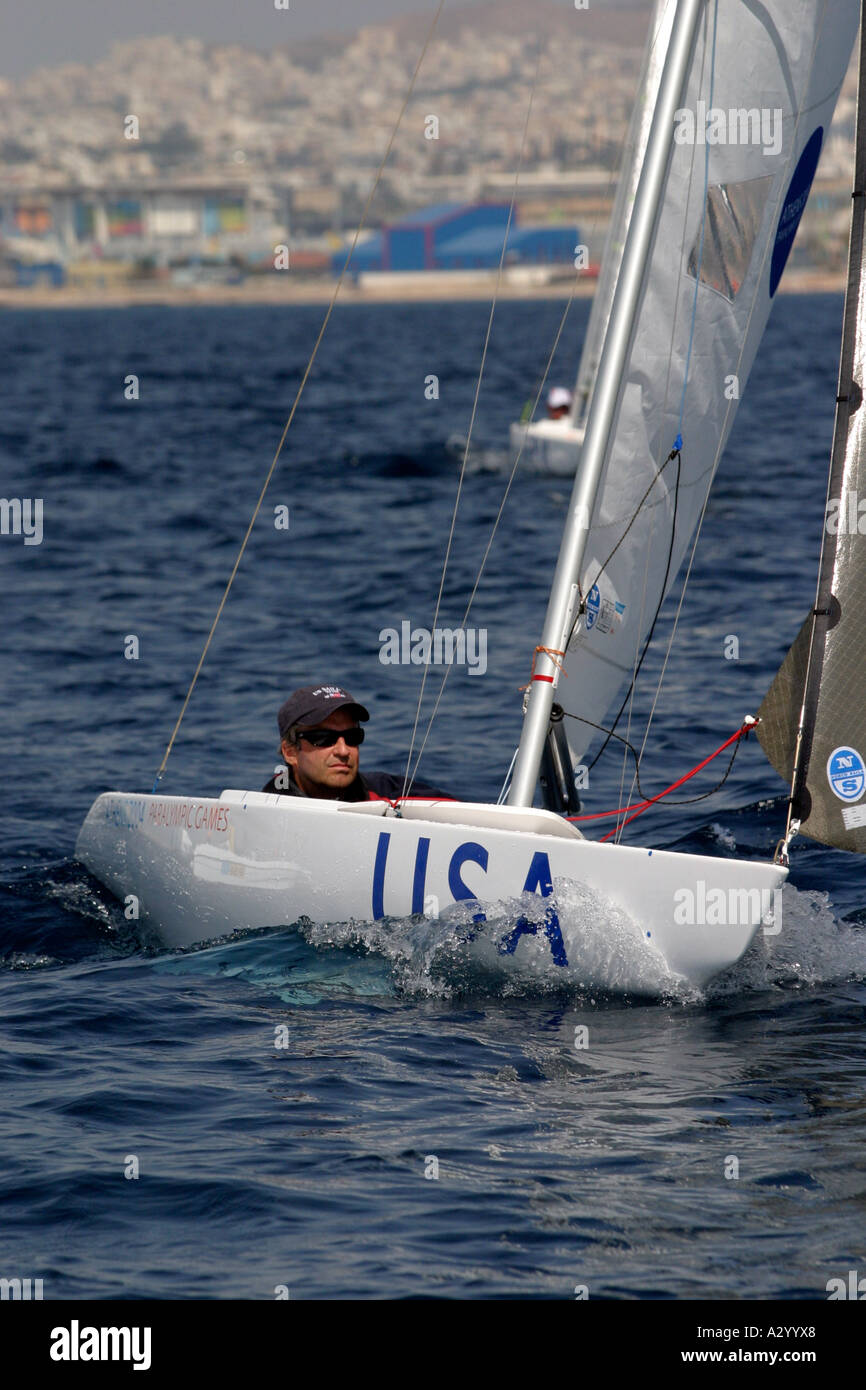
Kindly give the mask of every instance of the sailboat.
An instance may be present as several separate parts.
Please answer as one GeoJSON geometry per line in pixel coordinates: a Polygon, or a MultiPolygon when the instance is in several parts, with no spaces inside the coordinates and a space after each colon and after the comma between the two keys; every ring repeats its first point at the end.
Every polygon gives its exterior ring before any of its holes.
{"type": "MultiPolygon", "coordinates": [[[[622,829],[649,801],[629,797],[616,811],[615,839],[587,839],[573,819],[573,770],[640,663],[660,608],[693,539],[800,220],[857,32],[859,5],[849,0],[669,0],[670,23],[636,190],[591,395],[580,459],[540,640],[527,639],[528,684],[521,737],[505,804],[408,800],[344,803],[229,789],[216,798],[107,791],[95,801],[80,832],[75,853],[94,875],[172,945],[191,945],[243,928],[407,917],[458,923],[461,950],[484,967],[579,985],[611,985],[610,963],[588,948],[589,928],[598,924],[634,948],[614,987],[651,993],[660,979],[701,986],[739,960],[759,931],[778,932],[778,895],[788,873],[790,843],[797,831],[866,852],[865,716],[852,716],[856,626],[866,594],[856,592],[857,536],[847,531],[826,538],[818,600],[760,712],[759,737],[794,789],[789,818],[771,862],[697,855],[621,843],[622,829]],[[546,806],[534,806],[540,778],[546,806]]],[[[844,501],[859,479],[859,388],[851,384],[862,355],[862,196],[856,208],[830,494],[844,501]]],[[[863,188],[864,143],[858,132],[858,190],[863,188]]],[[[756,725],[747,718],[729,744],[756,725]]]]}

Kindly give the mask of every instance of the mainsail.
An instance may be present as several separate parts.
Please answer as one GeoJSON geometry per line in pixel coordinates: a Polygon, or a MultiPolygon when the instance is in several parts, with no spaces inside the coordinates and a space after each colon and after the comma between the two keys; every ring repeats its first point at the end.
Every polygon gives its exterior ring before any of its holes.
{"type": "Polygon", "coordinates": [[[805,835],[838,847],[866,854],[866,664],[866,413],[862,410],[864,371],[866,367],[866,298],[863,287],[866,202],[866,43],[861,32],[855,172],[848,274],[835,424],[816,603],[800,630],[759,710],[758,736],[771,763],[792,785],[791,810],[805,835]]]}
{"type": "Polygon", "coordinates": [[[601,723],[618,693],[633,676],[662,601],[678,571],[697,526],[767,320],[806,200],[856,36],[860,6],[853,0],[707,0],[676,125],[642,298],[633,328],[580,577],[581,618],[572,630],[555,699],[569,714],[569,743],[577,759],[597,734],[580,719],[601,723]]]}

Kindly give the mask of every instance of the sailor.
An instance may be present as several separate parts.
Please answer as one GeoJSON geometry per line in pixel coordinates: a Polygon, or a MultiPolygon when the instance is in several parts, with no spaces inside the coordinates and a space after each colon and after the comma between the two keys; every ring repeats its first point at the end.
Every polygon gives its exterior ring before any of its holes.
{"type": "MultiPolygon", "coordinates": [[[[378,771],[359,774],[359,748],[365,734],[359,723],[369,720],[369,711],[340,686],[325,684],[301,688],[293,692],[280,708],[277,719],[280,736],[280,753],[286,766],[279,769],[262,790],[269,793],[346,801],[387,800],[402,799],[404,776],[378,771]]],[[[416,798],[453,800],[452,796],[414,781],[410,791],[416,798]]]]}
{"type": "Polygon", "coordinates": [[[570,412],[573,398],[570,390],[556,385],[549,391],[547,399],[547,414],[549,419],[562,419],[570,412]]]}

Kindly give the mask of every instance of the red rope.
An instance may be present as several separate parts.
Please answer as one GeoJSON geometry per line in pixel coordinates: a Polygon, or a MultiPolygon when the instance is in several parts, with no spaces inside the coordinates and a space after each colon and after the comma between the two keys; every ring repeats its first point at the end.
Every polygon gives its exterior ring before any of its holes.
{"type": "Polygon", "coordinates": [[[617,833],[651,806],[665,797],[695,775],[732,744],[748,734],[759,721],[754,717],[748,715],[741,728],[730,737],[711,754],[687,773],[656,796],[639,803],[609,811],[585,815],[566,817],[569,821],[584,822],[615,815],[625,815],[632,812],[620,826],[601,837],[600,843],[617,833]]]}

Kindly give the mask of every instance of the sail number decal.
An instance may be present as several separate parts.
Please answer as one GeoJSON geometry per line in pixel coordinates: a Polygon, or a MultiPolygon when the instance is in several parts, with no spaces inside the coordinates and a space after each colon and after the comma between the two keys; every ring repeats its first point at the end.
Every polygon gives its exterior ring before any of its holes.
{"type": "Polygon", "coordinates": [[[850,803],[858,800],[866,787],[866,766],[863,759],[855,749],[847,746],[840,746],[831,753],[827,765],[827,776],[830,787],[835,796],[841,800],[850,803]]]}
{"type": "MultiPolygon", "coordinates": [[[[498,942],[497,949],[501,955],[514,955],[522,935],[543,935],[548,942],[554,964],[565,968],[568,964],[560,923],[554,906],[549,904],[540,921],[532,921],[522,915],[498,942]]],[[[487,918],[476,895],[464,880],[462,871],[467,864],[474,864],[486,875],[490,854],[485,846],[475,841],[467,841],[458,845],[450,856],[447,873],[448,887],[453,900],[479,902],[479,910],[473,914],[472,921],[479,924],[486,922],[487,918]]],[[[379,833],[373,869],[372,898],[372,916],[377,920],[384,917],[384,891],[391,832],[385,831],[379,833]]],[[[411,913],[424,913],[430,838],[421,835],[417,842],[411,888],[411,913]]],[[[539,894],[544,898],[553,894],[553,884],[548,855],[543,852],[535,852],[528,867],[522,891],[539,894]]]]}

